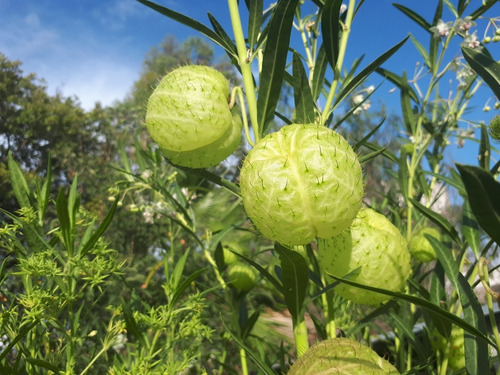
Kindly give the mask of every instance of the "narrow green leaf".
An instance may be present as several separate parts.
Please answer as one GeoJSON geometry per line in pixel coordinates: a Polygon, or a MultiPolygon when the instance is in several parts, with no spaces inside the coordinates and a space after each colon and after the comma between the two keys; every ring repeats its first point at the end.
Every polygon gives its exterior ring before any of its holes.
{"type": "Polygon", "coordinates": [[[302,63],[300,56],[296,51],[293,54],[293,82],[295,106],[295,122],[305,124],[314,122],[315,118],[315,106],[309,85],[306,73],[302,63]]]}
{"type": "Polygon", "coordinates": [[[274,286],[280,293],[284,294],[284,288],[283,286],[278,279],[277,279],[272,275],[264,268],[254,261],[247,257],[230,249],[227,249],[230,251],[234,254],[242,259],[247,263],[251,265],[259,271],[262,276],[263,276],[271,282],[274,286]]]}
{"type": "Polygon", "coordinates": [[[494,347],[497,348],[497,344],[487,337],[488,336],[470,324],[459,317],[425,299],[412,295],[392,291],[361,284],[327,273],[331,277],[336,280],[352,286],[378,293],[386,295],[412,303],[424,309],[429,312],[437,315],[455,324],[471,334],[480,338],[494,347]]]}
{"type": "Polygon", "coordinates": [[[21,169],[15,161],[13,157],[11,152],[9,150],[8,155],[8,161],[9,175],[14,194],[18,202],[21,207],[31,207],[30,200],[31,193],[25,178],[21,169]]]}
{"type": "Polygon", "coordinates": [[[311,87],[312,95],[315,102],[320,95],[323,89],[325,80],[325,76],[326,70],[328,66],[328,61],[326,55],[325,50],[322,44],[317,55],[314,69],[311,83],[311,87]]]}
{"type": "Polygon", "coordinates": [[[446,234],[450,236],[450,238],[458,244],[461,244],[461,241],[459,237],[458,233],[452,224],[445,218],[441,215],[426,207],[413,198],[409,198],[409,200],[414,206],[416,208],[425,216],[430,220],[437,225],[446,232],[446,234]]]}
{"type": "Polygon", "coordinates": [[[303,305],[309,281],[308,273],[308,268],[306,260],[297,252],[286,248],[275,242],[275,250],[279,255],[281,263],[282,277],[285,302],[294,322],[298,320],[303,309],[303,305]]]}
{"type": "Polygon", "coordinates": [[[416,121],[415,117],[411,103],[410,96],[409,91],[410,93],[409,85],[407,81],[407,76],[405,70],[402,75],[401,84],[400,99],[403,118],[406,130],[410,135],[414,135],[416,130],[416,121]]]}
{"type": "MultiPolygon", "coordinates": [[[[454,5],[450,0],[444,0],[445,5],[446,5],[451,12],[452,12],[455,17],[455,18],[459,18],[459,14],[458,14],[457,10],[454,5]]],[[[463,0],[459,0],[461,1],[463,0]]]]}
{"type": "Polygon", "coordinates": [[[226,263],[224,257],[224,253],[222,243],[221,244],[220,240],[215,248],[214,255],[214,259],[218,270],[221,274],[225,269],[226,267],[226,263]]]}
{"type": "Polygon", "coordinates": [[[490,157],[491,151],[490,147],[489,136],[487,128],[484,124],[481,124],[481,133],[480,146],[478,158],[480,167],[485,170],[489,170],[490,166],[490,157]]]}
{"type": "Polygon", "coordinates": [[[66,197],[62,188],[61,188],[58,194],[56,201],[56,208],[59,221],[60,228],[63,240],[63,241],[70,256],[73,254],[73,249],[74,245],[73,240],[73,236],[68,208],[68,202],[66,197]]]}
{"type": "Polygon", "coordinates": [[[442,19],[443,7],[443,0],[438,0],[438,3],[434,15],[432,24],[434,25],[438,25],[437,24],[440,19],[442,19]]]}
{"type": "Polygon", "coordinates": [[[426,48],[422,46],[422,44],[412,35],[410,35],[411,40],[424,61],[425,65],[429,68],[431,68],[431,65],[429,57],[429,53],[428,53],[426,48]]]}
{"type": "Polygon", "coordinates": [[[220,38],[224,45],[222,46],[228,55],[230,59],[237,58],[238,55],[236,46],[233,41],[214,16],[209,12],[207,14],[210,22],[214,30],[220,38]]]}
{"type": "Polygon", "coordinates": [[[466,7],[468,3],[468,0],[459,0],[458,3],[457,7],[458,17],[460,17],[463,13],[464,12],[466,7]]]}
{"type": "Polygon", "coordinates": [[[391,48],[385,52],[377,58],[372,62],[358,74],[340,91],[335,101],[335,106],[343,100],[347,96],[360,84],[365,80],[365,78],[379,67],[386,61],[408,40],[409,36],[408,36],[391,48]]]}
{"type": "Polygon", "coordinates": [[[175,291],[170,301],[169,302],[172,306],[175,305],[180,298],[184,292],[194,281],[201,273],[205,272],[208,268],[209,267],[205,267],[200,269],[199,269],[194,272],[185,279],[183,281],[180,285],[177,286],[175,291]]]}
{"type": "Polygon", "coordinates": [[[369,132],[359,141],[353,146],[353,148],[356,152],[364,143],[366,143],[370,137],[378,131],[385,121],[386,118],[384,117],[378,125],[377,125],[369,132]]]}
{"type": "Polygon", "coordinates": [[[247,338],[250,334],[257,321],[260,316],[260,311],[256,310],[247,320],[241,330],[241,337],[243,340],[247,338]]]}
{"type": "Polygon", "coordinates": [[[225,43],[219,35],[205,25],[183,14],[179,13],[155,3],[147,0],[136,0],[143,4],[167,17],[172,19],[201,33],[207,37],[215,43],[224,48],[225,43]]]}
{"type": "Polygon", "coordinates": [[[171,285],[172,290],[176,290],[178,286],[184,270],[186,262],[190,252],[190,251],[189,247],[188,250],[184,252],[184,254],[177,260],[169,281],[171,285]]]}
{"type": "Polygon", "coordinates": [[[378,151],[382,148],[384,148],[384,152],[383,150],[382,155],[392,162],[397,164],[399,160],[397,156],[388,149],[384,147],[378,145],[374,143],[368,142],[364,142],[363,146],[374,151],[378,151]]]}
{"type": "Polygon", "coordinates": [[[47,174],[41,189],[38,192],[37,197],[39,225],[42,226],[45,215],[48,205],[50,197],[50,190],[52,178],[52,173],[51,158],[49,154],[47,169],[47,174]]]}
{"type": "MultiPolygon", "coordinates": [[[[497,0],[485,0],[481,6],[470,14],[471,19],[474,20],[481,16],[483,14],[494,5],[497,3],[497,0]]],[[[470,3],[467,1],[464,6],[464,8],[470,3]]]]}
{"type": "Polygon", "coordinates": [[[26,325],[20,329],[16,336],[4,347],[0,353],[0,362],[10,353],[17,343],[25,337],[38,323],[38,321],[34,321],[28,325],[26,325]]]}
{"type": "MultiPolygon", "coordinates": [[[[464,311],[464,320],[472,326],[485,333],[487,332],[485,317],[476,295],[463,275],[459,272],[458,276],[460,301],[464,311]]],[[[475,336],[465,333],[464,337],[465,341],[465,353],[466,367],[469,374],[487,374],[490,369],[489,364],[489,349],[487,343],[475,336]]]]}
{"type": "Polygon", "coordinates": [[[300,0],[291,0],[289,1],[279,1],[275,7],[269,23],[270,27],[263,55],[262,70],[260,78],[260,85],[258,93],[257,105],[258,117],[259,131],[264,134],[270,122],[273,118],[275,109],[279,99],[281,90],[286,63],[289,44],[295,10],[300,0]]]}
{"type": "Polygon", "coordinates": [[[385,146],[384,148],[380,148],[379,150],[363,155],[359,157],[359,162],[362,164],[366,163],[379,155],[384,153],[385,152],[387,148],[385,146]]]}
{"type": "Polygon", "coordinates": [[[470,206],[469,202],[466,200],[463,205],[462,212],[462,219],[461,232],[467,243],[472,250],[476,257],[479,258],[481,249],[480,237],[481,233],[479,225],[476,220],[470,206]]]}
{"type": "Polygon", "coordinates": [[[408,183],[408,168],[407,153],[406,151],[403,147],[401,150],[400,156],[398,160],[398,176],[399,188],[404,198],[407,199],[408,197],[408,192],[409,188],[408,183]]]}
{"type": "Polygon", "coordinates": [[[78,177],[76,174],[75,177],[71,185],[67,200],[68,208],[68,216],[69,216],[71,232],[73,233],[76,225],[75,222],[80,203],[80,199],[79,195],[77,191],[78,177]]]}
{"type": "Polygon", "coordinates": [[[265,375],[275,375],[275,372],[265,363],[258,356],[256,351],[249,347],[229,329],[223,319],[222,322],[225,329],[225,332],[229,333],[229,334],[238,345],[238,346],[244,350],[248,356],[254,363],[263,373],[265,375]]]}
{"type": "Polygon", "coordinates": [[[38,367],[47,369],[51,371],[56,374],[63,374],[63,371],[58,368],[58,367],[47,361],[40,359],[29,357],[25,357],[24,359],[29,363],[33,365],[38,367]]]}
{"type": "Polygon", "coordinates": [[[430,32],[431,24],[428,23],[425,19],[415,12],[408,8],[404,6],[399,4],[393,3],[393,7],[394,6],[404,14],[428,32],[430,32]]]}
{"type": "Polygon", "coordinates": [[[435,251],[441,265],[442,265],[444,272],[450,281],[455,290],[457,290],[459,282],[458,280],[459,268],[457,263],[452,253],[450,248],[446,246],[439,240],[432,236],[425,234],[425,236],[435,251]]]}
{"type": "Polygon", "coordinates": [[[465,187],[471,209],[479,224],[488,235],[500,246],[500,183],[496,181],[490,173],[478,167],[463,165],[457,163],[456,165],[465,187]]]}
{"type": "MultiPolygon", "coordinates": [[[[391,82],[395,84],[399,89],[401,89],[403,81],[403,78],[388,70],[379,67],[379,68],[376,69],[376,72],[383,76],[391,82]]],[[[414,89],[410,86],[409,86],[405,89],[407,89],[411,99],[416,103],[418,104],[419,100],[417,95],[414,89]]],[[[407,81],[404,81],[405,82],[407,83],[407,81]]]]}
{"type": "Polygon", "coordinates": [[[248,21],[248,43],[251,50],[257,42],[259,34],[261,30],[263,19],[263,0],[251,0],[246,2],[249,10],[248,21]]]}
{"type": "Polygon", "coordinates": [[[113,204],[101,223],[91,237],[87,241],[83,242],[79,251],[80,256],[82,257],[88,253],[94,246],[100,237],[102,236],[109,226],[115,213],[118,204],[118,200],[116,198],[113,204]]]}
{"type": "Polygon", "coordinates": [[[500,99],[500,63],[497,62],[490,57],[474,49],[467,47],[462,47],[462,53],[465,59],[472,69],[479,75],[491,89],[499,101],[500,99]]]}
{"type": "Polygon", "coordinates": [[[332,69],[335,70],[339,52],[339,41],[341,32],[339,20],[340,20],[340,9],[342,4],[342,0],[325,0],[325,1],[321,15],[321,33],[323,40],[323,44],[327,59],[332,69]]]}
{"type": "Polygon", "coordinates": [[[143,347],[146,347],[146,340],[133,315],[133,313],[128,305],[124,302],[122,305],[122,309],[128,334],[132,335],[143,347]]]}

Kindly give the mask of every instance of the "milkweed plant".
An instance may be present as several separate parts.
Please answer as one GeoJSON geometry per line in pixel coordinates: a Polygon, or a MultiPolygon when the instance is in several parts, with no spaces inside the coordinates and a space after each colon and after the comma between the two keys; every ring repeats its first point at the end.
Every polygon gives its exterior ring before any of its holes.
{"type": "Polygon", "coordinates": [[[2,309],[0,317],[0,370],[14,373],[205,374],[500,374],[498,352],[500,342],[497,321],[499,295],[494,282],[500,242],[499,126],[500,64],[494,48],[500,40],[500,18],[488,16],[497,1],[436,0],[430,19],[402,4],[392,4],[413,31],[394,45],[377,44],[379,56],[368,62],[352,44],[351,31],[364,26],[355,22],[366,7],[364,0],[280,0],[272,4],[259,0],[227,0],[228,29],[208,12],[209,25],[149,0],[137,1],[166,17],[164,22],[179,22],[212,41],[228,56],[240,81],[230,81],[213,67],[186,64],[166,73],[154,89],[148,102],[144,123],[150,137],[147,146],[137,141],[133,158],[123,149],[120,181],[110,188],[111,210],[99,224],[79,207],[76,178],[67,195],[63,190],[55,201],[56,220],[48,224],[43,219],[49,205],[50,175],[37,189],[30,189],[12,158],[9,163],[13,189],[21,207],[0,230],[0,241],[8,253],[0,270],[2,309]],[[145,226],[161,220],[163,236],[154,249],[159,264],[149,267],[143,288],[159,287],[161,302],[147,303],[133,295],[119,301],[110,299],[107,323],[93,321],[89,296],[96,300],[116,289],[125,267],[104,236],[116,209],[142,213],[145,226]],[[393,126],[375,107],[386,95],[399,96],[400,119],[393,126]],[[419,55],[411,73],[391,69],[391,58],[412,47],[419,55]],[[452,154],[466,149],[474,155],[467,164],[451,162],[452,154]],[[8,289],[13,277],[22,280],[20,291],[8,289]],[[373,169],[379,170],[377,183],[366,183],[373,169]]]}

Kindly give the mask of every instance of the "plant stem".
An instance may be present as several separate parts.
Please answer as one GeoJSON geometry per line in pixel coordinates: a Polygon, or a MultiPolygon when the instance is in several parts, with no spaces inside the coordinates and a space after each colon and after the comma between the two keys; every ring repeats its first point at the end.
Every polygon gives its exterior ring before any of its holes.
{"type": "Polygon", "coordinates": [[[253,127],[254,141],[256,142],[260,139],[259,128],[257,113],[257,102],[253,77],[251,69],[251,61],[250,54],[247,54],[247,48],[243,32],[238,6],[238,0],[228,0],[228,4],[232,26],[238,54],[238,64],[240,67],[243,79],[250,118],[253,127]]]}
{"type": "Polygon", "coordinates": [[[309,346],[308,338],[307,329],[305,321],[303,314],[299,314],[298,320],[293,321],[293,330],[296,348],[297,352],[297,356],[300,357],[308,350],[309,346]]]}
{"type": "Polygon", "coordinates": [[[240,356],[242,371],[242,375],[248,375],[248,369],[246,357],[246,353],[244,349],[242,348],[240,348],[240,356]]]}
{"type": "Polygon", "coordinates": [[[331,107],[335,96],[341,73],[346,49],[351,27],[354,14],[355,4],[355,0],[350,0],[348,5],[345,25],[344,25],[339,47],[339,52],[338,56],[334,70],[334,75],[333,79],[323,111],[321,115],[320,124],[325,125],[329,116],[333,110],[331,107]]]}

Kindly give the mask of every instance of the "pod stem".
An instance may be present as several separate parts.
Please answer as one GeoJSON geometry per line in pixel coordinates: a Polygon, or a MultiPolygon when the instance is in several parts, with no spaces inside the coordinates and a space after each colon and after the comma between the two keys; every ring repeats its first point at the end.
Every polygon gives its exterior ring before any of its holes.
{"type": "Polygon", "coordinates": [[[299,314],[296,320],[293,321],[293,330],[296,348],[297,352],[297,356],[300,357],[308,350],[309,346],[307,330],[306,323],[304,318],[304,314],[299,314]]]}
{"type": "Polygon", "coordinates": [[[250,135],[246,109],[245,104],[242,88],[239,86],[235,86],[232,91],[230,104],[231,109],[234,105],[236,100],[236,96],[238,96],[238,99],[240,104],[240,108],[243,124],[244,129],[247,142],[253,147],[255,144],[250,135]]]}

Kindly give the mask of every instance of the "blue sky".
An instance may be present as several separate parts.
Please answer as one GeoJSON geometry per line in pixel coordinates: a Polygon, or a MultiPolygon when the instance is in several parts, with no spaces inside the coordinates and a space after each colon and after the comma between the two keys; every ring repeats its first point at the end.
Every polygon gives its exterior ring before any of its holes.
{"type": "MultiPolygon", "coordinates": [[[[66,96],[77,96],[84,108],[90,109],[96,101],[109,105],[125,96],[139,75],[145,54],[168,34],[174,35],[181,41],[190,36],[197,36],[195,32],[170,20],[133,0],[92,0],[78,1],[56,0],[0,0],[0,51],[10,59],[22,61],[25,73],[35,72],[38,77],[46,80],[50,93],[60,92],[66,96]]],[[[387,0],[366,0],[356,20],[351,36],[347,61],[365,54],[364,65],[402,39],[411,31],[417,38],[425,37],[425,32],[402,15],[387,0]]],[[[211,12],[228,32],[232,34],[226,0],[158,0],[158,3],[208,24],[207,9],[211,12]]],[[[418,56],[415,47],[409,42],[384,66],[400,73],[404,69],[412,76],[418,56]]],[[[436,1],[400,0],[400,3],[417,11],[431,21],[436,1]]],[[[392,87],[385,83],[379,94],[397,112],[398,93],[388,93],[392,87]]],[[[475,103],[476,111],[482,107],[490,94],[486,90],[475,103]]],[[[493,114],[484,114],[478,111],[478,116],[483,116],[485,121],[489,121],[493,114]]],[[[497,17],[500,13],[500,6],[488,13],[497,17]]],[[[378,84],[382,79],[374,75],[373,83],[378,84]]],[[[222,51],[216,48],[217,55],[223,55],[222,51]]],[[[484,27],[477,32],[482,36],[484,27]]],[[[481,1],[471,0],[479,6],[481,1]]],[[[244,6],[241,0],[241,8],[244,15],[244,6]]],[[[445,17],[453,18],[448,12],[445,17]]],[[[272,2],[265,0],[266,6],[272,2]]],[[[494,99],[489,105],[494,106],[494,99]]]]}

